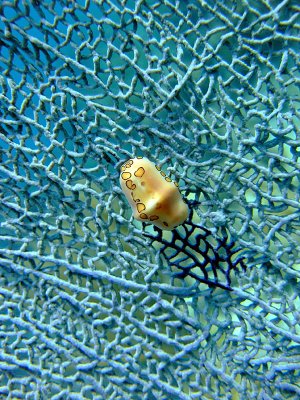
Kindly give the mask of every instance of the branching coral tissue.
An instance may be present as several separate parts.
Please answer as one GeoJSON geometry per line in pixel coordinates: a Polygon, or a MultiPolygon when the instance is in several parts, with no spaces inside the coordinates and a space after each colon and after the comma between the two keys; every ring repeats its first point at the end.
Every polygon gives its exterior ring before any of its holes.
{"type": "Polygon", "coordinates": [[[299,172],[300,168],[299,99],[300,9],[298,0],[189,0],[96,0],[56,1],[2,0],[0,7],[0,399],[15,399],[222,400],[265,400],[300,399],[300,346],[299,309],[300,248],[299,172]],[[124,161],[142,156],[155,162],[170,179],[178,183],[184,202],[190,210],[188,218],[169,231],[132,218],[131,211],[119,185],[119,171],[124,161]]]}

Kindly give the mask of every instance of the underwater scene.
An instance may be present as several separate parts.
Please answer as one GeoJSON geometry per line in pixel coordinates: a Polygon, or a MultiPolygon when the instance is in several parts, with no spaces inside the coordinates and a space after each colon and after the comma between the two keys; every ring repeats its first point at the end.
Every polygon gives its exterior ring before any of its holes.
{"type": "Polygon", "coordinates": [[[300,7],[298,0],[73,0],[1,0],[0,5],[0,399],[111,400],[264,400],[300,399],[300,7]]]}

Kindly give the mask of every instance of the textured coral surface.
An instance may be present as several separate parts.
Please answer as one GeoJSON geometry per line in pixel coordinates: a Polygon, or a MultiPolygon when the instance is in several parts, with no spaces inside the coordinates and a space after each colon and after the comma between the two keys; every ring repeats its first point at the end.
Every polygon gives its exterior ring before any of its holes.
{"type": "Polygon", "coordinates": [[[255,399],[267,400],[300,399],[300,342],[299,311],[300,246],[299,175],[300,168],[299,99],[300,9],[298,0],[202,0],[180,1],[170,0],[56,1],[2,0],[0,7],[0,399],[113,399],[124,400],[255,399]],[[192,210],[188,223],[173,232],[161,232],[132,219],[131,211],[119,186],[119,168],[125,160],[142,155],[156,162],[180,187],[192,210]],[[205,277],[231,287],[231,291],[203,283],[205,277]]]}

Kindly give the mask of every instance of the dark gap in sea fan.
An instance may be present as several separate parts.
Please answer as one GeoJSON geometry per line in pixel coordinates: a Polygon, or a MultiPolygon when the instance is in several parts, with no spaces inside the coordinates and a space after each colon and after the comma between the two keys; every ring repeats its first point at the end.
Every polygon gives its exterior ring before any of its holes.
{"type": "Polygon", "coordinates": [[[173,272],[172,279],[183,279],[189,276],[199,282],[206,284],[211,288],[218,287],[227,290],[232,291],[231,282],[231,272],[246,271],[245,257],[240,253],[241,249],[234,241],[227,236],[217,237],[208,229],[193,221],[193,216],[195,211],[191,212],[187,221],[180,227],[178,227],[171,232],[171,240],[165,239],[161,229],[155,227],[155,234],[145,232],[144,235],[153,240],[153,246],[156,242],[163,246],[158,251],[163,258],[167,261],[172,269],[177,268],[181,272],[173,272]],[[199,273],[194,270],[200,271],[199,273]]]}

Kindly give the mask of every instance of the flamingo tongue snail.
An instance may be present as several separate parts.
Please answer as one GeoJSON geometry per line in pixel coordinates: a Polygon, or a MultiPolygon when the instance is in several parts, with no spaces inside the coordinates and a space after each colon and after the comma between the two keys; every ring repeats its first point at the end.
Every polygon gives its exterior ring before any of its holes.
{"type": "Polygon", "coordinates": [[[183,200],[177,184],[170,178],[156,165],[148,159],[144,157],[138,157],[127,160],[121,167],[120,184],[122,189],[132,209],[134,218],[140,221],[152,223],[161,229],[168,230],[172,230],[177,226],[182,224],[188,218],[188,206],[183,200]]]}

